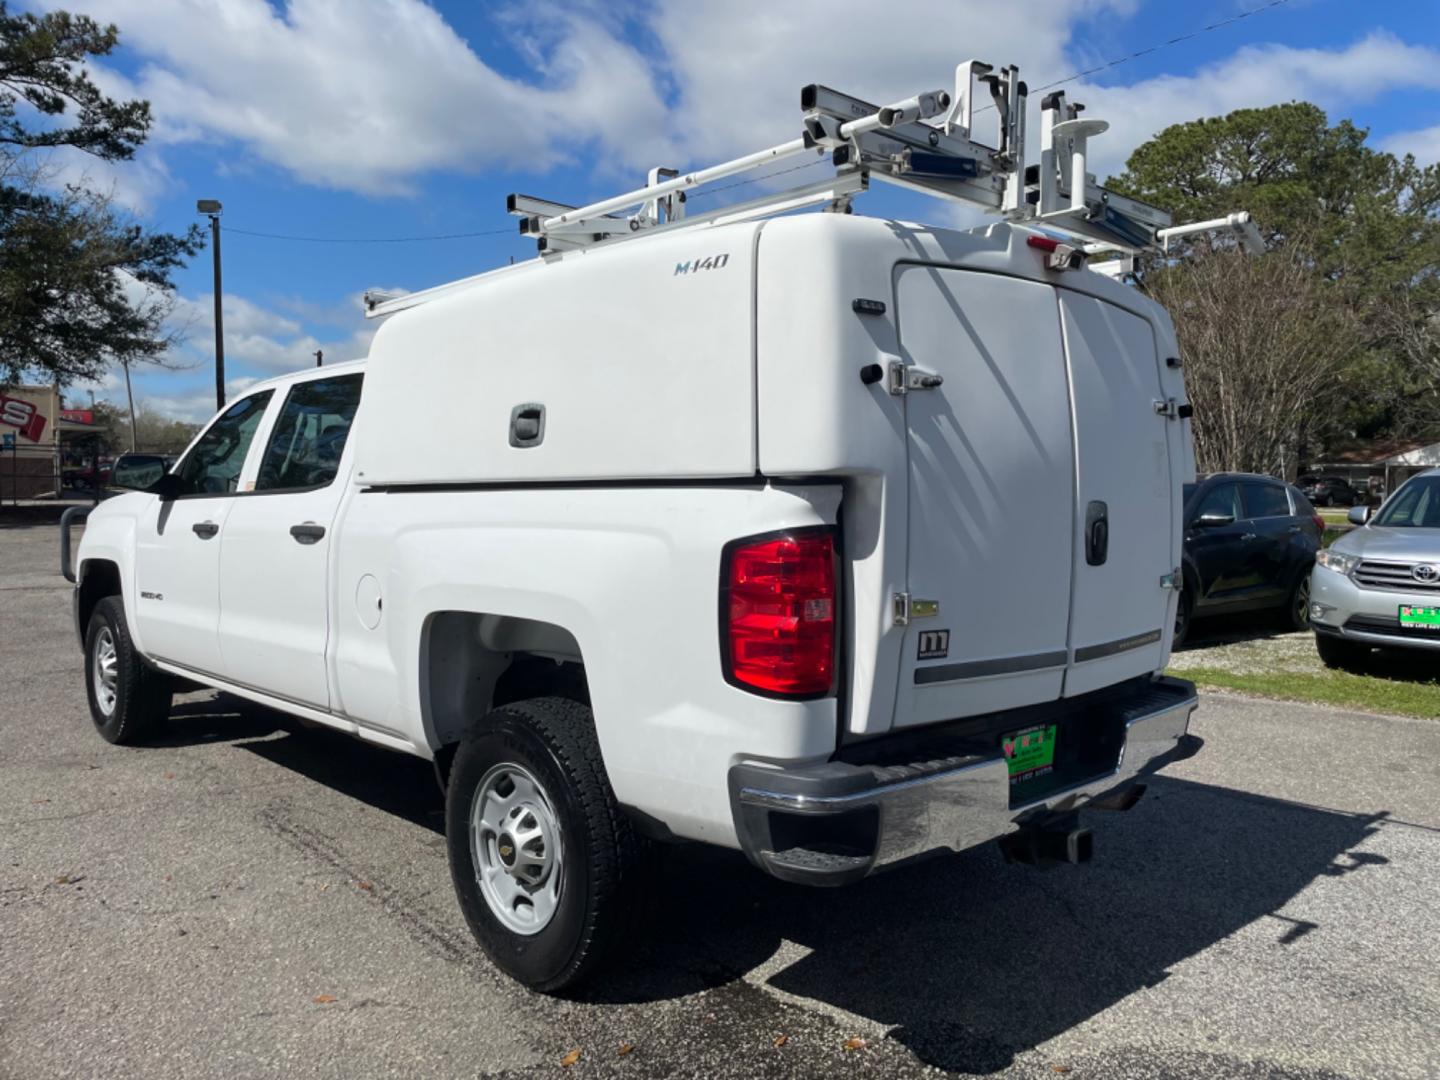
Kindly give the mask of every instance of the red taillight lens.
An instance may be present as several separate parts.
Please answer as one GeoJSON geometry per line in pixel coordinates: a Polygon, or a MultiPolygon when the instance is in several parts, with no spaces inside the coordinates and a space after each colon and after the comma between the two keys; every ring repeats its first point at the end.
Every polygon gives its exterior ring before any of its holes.
{"type": "Polygon", "coordinates": [[[833,534],[828,530],[804,530],[782,535],[738,541],[726,548],[722,621],[724,659],[727,678],[736,684],[768,694],[799,697],[829,694],[834,681],[836,609],[836,555],[833,534]]]}
{"type": "Polygon", "coordinates": [[[1321,516],[1317,514],[1312,516],[1312,520],[1323,537],[1326,527],[1325,519],[1321,516]]]}

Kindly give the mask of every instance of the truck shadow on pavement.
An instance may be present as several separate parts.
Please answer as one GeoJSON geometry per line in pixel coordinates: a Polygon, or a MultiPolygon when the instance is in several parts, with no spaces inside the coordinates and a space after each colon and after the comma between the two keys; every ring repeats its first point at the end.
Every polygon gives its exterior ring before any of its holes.
{"type": "MultiPolygon", "coordinates": [[[[1024,1052],[1165,980],[1176,965],[1235,934],[1280,951],[1315,933],[1351,934],[1353,927],[1320,925],[1282,910],[1316,880],[1385,872],[1385,857],[1357,849],[1389,816],[1341,813],[1160,775],[1134,811],[1088,815],[1097,837],[1093,864],[1043,871],[1005,864],[994,845],[890,871],[843,890],[821,890],[787,885],[762,876],[737,853],[688,845],[661,848],[643,936],[608,977],[577,995],[577,1004],[610,1007],[673,1000],[718,987],[764,984],[807,1006],[831,1006],[876,1022],[924,1062],[944,1070],[986,1074],[1004,1069],[1024,1052]]],[[[282,715],[225,696],[198,703],[174,725],[174,745],[182,745],[192,724],[207,742],[229,730],[238,747],[435,833],[443,833],[443,800],[428,764],[327,732],[301,730],[282,715]]],[[[752,1022],[763,1030],[777,1021],[773,1004],[757,996],[752,1022]]]]}

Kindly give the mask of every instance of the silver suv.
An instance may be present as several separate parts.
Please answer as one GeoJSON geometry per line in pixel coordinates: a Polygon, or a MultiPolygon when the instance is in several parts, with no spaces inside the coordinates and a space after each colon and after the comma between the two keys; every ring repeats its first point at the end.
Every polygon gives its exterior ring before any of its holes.
{"type": "Polygon", "coordinates": [[[1354,507],[1348,516],[1358,527],[1318,554],[1311,582],[1311,618],[1320,657],[1328,666],[1342,666],[1373,646],[1440,650],[1440,469],[1433,469],[1409,479],[1370,520],[1368,507],[1354,507]]]}

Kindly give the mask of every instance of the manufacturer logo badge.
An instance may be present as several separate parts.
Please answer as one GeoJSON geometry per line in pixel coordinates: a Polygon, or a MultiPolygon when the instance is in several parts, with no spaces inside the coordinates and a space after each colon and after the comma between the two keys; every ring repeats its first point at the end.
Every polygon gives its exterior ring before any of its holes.
{"type": "Polygon", "coordinates": [[[918,636],[918,660],[942,659],[948,656],[949,630],[922,631],[918,636]]]}
{"type": "Polygon", "coordinates": [[[1411,573],[1415,580],[1422,583],[1434,583],[1440,579],[1440,568],[1432,564],[1418,564],[1412,568],[1411,573]]]}

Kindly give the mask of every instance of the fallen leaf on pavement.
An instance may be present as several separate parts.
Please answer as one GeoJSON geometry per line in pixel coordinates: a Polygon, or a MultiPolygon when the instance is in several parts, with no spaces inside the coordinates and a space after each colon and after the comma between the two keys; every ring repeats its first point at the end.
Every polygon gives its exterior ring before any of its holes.
{"type": "Polygon", "coordinates": [[[357,887],[363,890],[369,891],[373,891],[373,885],[367,881],[361,881],[357,883],[357,887]]]}
{"type": "Polygon", "coordinates": [[[843,1045],[843,1049],[850,1051],[856,1051],[864,1049],[868,1044],[866,1039],[858,1035],[847,1040],[843,1045]]]}
{"type": "Polygon", "coordinates": [[[38,798],[32,800],[32,805],[40,805],[47,804],[51,802],[51,800],[47,798],[38,798]]]}
{"type": "Polygon", "coordinates": [[[617,1056],[623,1056],[631,1053],[634,1049],[634,1045],[628,1042],[624,1042],[617,1048],[617,1056]]]}
{"type": "Polygon", "coordinates": [[[788,1035],[781,1034],[774,1037],[773,1044],[776,1047],[784,1046],[788,1041],[788,1035]]]}
{"type": "Polygon", "coordinates": [[[168,780],[172,780],[176,778],[176,774],[173,772],[166,772],[163,777],[168,780]]]}
{"type": "Polygon", "coordinates": [[[65,885],[74,884],[84,880],[84,875],[61,875],[55,879],[55,883],[59,885],[65,885]]]}
{"type": "Polygon", "coordinates": [[[563,1057],[560,1062],[562,1067],[570,1067],[576,1064],[580,1060],[581,1054],[581,1050],[577,1048],[572,1050],[563,1057]]]}
{"type": "Polygon", "coordinates": [[[319,1004],[326,1004],[333,1003],[338,1000],[334,995],[326,994],[320,994],[313,998],[314,1003],[319,1004]]]}
{"type": "Polygon", "coordinates": [[[1068,1066],[1052,1064],[1050,1067],[1053,1072],[1062,1074],[1070,1072],[1071,1068],[1068,1066]]]}

